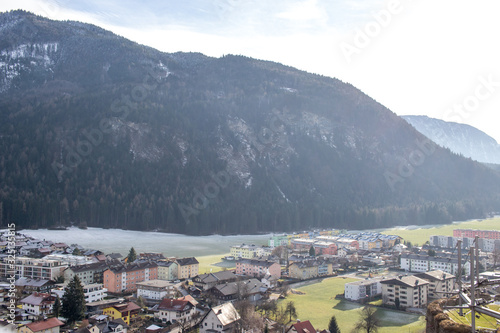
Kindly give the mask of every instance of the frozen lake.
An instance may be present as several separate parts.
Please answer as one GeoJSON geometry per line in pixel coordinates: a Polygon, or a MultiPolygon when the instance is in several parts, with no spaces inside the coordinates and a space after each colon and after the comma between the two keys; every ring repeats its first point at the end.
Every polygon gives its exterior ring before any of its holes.
{"type": "Polygon", "coordinates": [[[86,248],[102,250],[105,253],[117,252],[123,255],[127,255],[131,247],[134,247],[137,253],[144,252],[161,252],[166,256],[199,256],[221,254],[229,253],[231,245],[248,244],[267,245],[267,241],[270,235],[248,235],[226,236],[215,235],[207,236],[188,236],[184,235],[154,232],[147,232],[113,229],[90,228],[83,230],[75,227],[67,230],[49,230],[45,229],[33,230],[22,230],[21,233],[27,235],[40,239],[44,239],[56,242],[63,242],[69,245],[74,244],[78,244],[86,248]]]}

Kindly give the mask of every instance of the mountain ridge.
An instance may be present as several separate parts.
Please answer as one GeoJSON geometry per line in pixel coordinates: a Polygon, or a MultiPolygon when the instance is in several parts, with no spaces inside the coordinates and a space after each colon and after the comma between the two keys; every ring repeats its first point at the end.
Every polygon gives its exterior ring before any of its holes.
{"type": "Polygon", "coordinates": [[[500,146],[495,139],[482,131],[470,125],[446,121],[425,116],[401,116],[420,132],[438,144],[456,153],[483,163],[496,164],[500,164],[500,146]]]}
{"type": "Polygon", "coordinates": [[[437,146],[388,109],[351,85],[336,79],[303,72],[281,64],[232,55],[214,59],[198,53],[164,53],[132,42],[96,27],[80,23],[53,21],[24,12],[0,13],[0,113],[7,122],[0,124],[0,161],[2,185],[0,189],[0,222],[15,221],[22,227],[44,227],[69,223],[195,234],[222,233],[249,233],[327,227],[373,228],[395,225],[440,223],[480,216],[499,207],[499,174],[477,163],[470,161],[437,146]]]}

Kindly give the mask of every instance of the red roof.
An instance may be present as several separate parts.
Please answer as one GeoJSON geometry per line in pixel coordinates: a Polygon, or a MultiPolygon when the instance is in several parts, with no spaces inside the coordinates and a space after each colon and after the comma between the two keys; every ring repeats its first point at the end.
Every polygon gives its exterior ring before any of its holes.
{"type": "Polygon", "coordinates": [[[55,327],[64,325],[65,324],[58,319],[54,317],[55,318],[50,318],[45,320],[34,322],[26,325],[31,331],[36,332],[37,332],[50,329],[55,327]]]}
{"type": "Polygon", "coordinates": [[[311,321],[302,321],[304,322],[299,322],[295,324],[292,325],[293,329],[298,333],[315,333],[316,331],[310,322],[311,321]]]}
{"type": "Polygon", "coordinates": [[[175,299],[164,298],[160,304],[158,308],[158,309],[162,310],[171,311],[182,311],[180,312],[187,310],[187,308],[185,308],[193,305],[187,300],[175,299]]]}
{"type": "Polygon", "coordinates": [[[124,303],[113,306],[116,310],[121,312],[122,313],[135,311],[140,309],[140,306],[132,302],[127,302],[129,303],[124,303]]]}

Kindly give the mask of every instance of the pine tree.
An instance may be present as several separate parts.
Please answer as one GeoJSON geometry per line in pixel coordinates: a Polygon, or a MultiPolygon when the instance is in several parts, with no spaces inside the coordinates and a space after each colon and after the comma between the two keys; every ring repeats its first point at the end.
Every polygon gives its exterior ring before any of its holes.
{"type": "Polygon", "coordinates": [[[339,333],[341,332],[336,320],[335,316],[333,314],[332,316],[329,323],[328,329],[330,332],[331,333],[339,333]]]}
{"type": "Polygon", "coordinates": [[[62,298],[62,308],[61,315],[67,319],[68,324],[71,324],[83,318],[85,311],[85,298],[84,294],[83,287],[80,280],[76,274],[66,287],[65,292],[62,298]]]}
{"type": "Polygon", "coordinates": [[[134,248],[132,246],[127,257],[127,263],[129,263],[134,262],[137,258],[136,252],[134,248]]]}
{"type": "Polygon", "coordinates": [[[55,302],[53,306],[53,313],[54,317],[58,318],[61,311],[61,301],[59,297],[60,296],[57,296],[55,302]]]}
{"type": "Polygon", "coordinates": [[[309,255],[311,256],[315,256],[316,253],[314,248],[312,245],[309,250],[309,255]]]}

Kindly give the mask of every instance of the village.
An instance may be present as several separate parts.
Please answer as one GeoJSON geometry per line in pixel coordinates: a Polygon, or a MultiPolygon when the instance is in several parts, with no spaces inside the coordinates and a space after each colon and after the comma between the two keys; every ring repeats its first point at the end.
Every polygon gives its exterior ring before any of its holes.
{"type": "MultiPolygon", "coordinates": [[[[86,249],[76,244],[56,243],[6,231],[0,237],[0,329],[24,333],[55,332],[145,332],[149,333],[182,332],[327,332],[332,330],[332,326],[317,327],[299,311],[292,298],[301,292],[295,288],[333,277],[338,277],[343,289],[340,294],[326,288],[322,293],[344,300],[368,311],[370,305],[403,313],[425,315],[430,302],[456,293],[458,276],[467,281],[471,273],[466,256],[458,257],[457,244],[465,253],[477,237],[478,261],[482,279],[494,279],[498,277],[494,270],[500,262],[500,232],[488,230],[455,229],[452,236],[433,235],[423,246],[414,246],[399,236],[372,232],[348,232],[337,230],[322,230],[299,233],[272,235],[266,244],[234,244],[218,264],[202,271],[197,257],[174,258],[160,253],[143,253],[131,248],[127,256],[117,253],[104,253],[97,249],[86,249]],[[84,298],[84,313],[77,321],[63,317],[64,301],[71,292],[76,280],[82,286],[84,298]]],[[[493,285],[488,292],[496,299],[497,291],[493,285]]],[[[362,324],[365,317],[351,319],[362,324]]]]}

